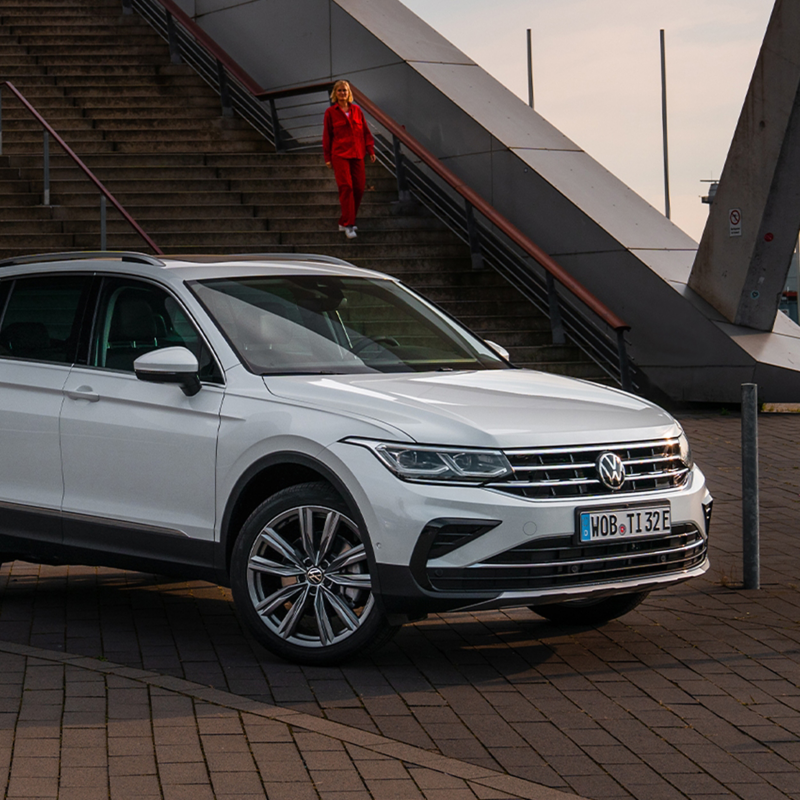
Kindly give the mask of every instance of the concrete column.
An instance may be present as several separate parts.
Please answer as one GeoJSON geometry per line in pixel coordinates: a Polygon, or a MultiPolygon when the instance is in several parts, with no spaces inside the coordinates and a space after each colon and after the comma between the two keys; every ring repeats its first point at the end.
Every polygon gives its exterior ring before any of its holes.
{"type": "Polygon", "coordinates": [[[691,273],[689,285],[733,323],[765,331],[772,329],[800,227],[800,40],[800,4],[795,0],[776,0],[766,34],[691,273]]]}

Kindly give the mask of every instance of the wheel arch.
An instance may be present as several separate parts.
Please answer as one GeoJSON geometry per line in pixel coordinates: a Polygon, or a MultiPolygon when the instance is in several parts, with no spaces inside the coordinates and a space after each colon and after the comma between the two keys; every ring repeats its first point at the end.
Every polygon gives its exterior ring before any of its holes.
{"type": "Polygon", "coordinates": [[[233,547],[242,525],[258,505],[281,490],[295,485],[322,481],[329,484],[341,497],[353,519],[364,533],[364,542],[371,574],[373,578],[373,593],[378,601],[380,597],[374,553],[366,522],[349,489],[330,467],[318,460],[305,454],[290,452],[277,452],[261,458],[252,464],[238,479],[227,501],[222,521],[220,550],[225,562],[219,566],[229,575],[233,547]]]}

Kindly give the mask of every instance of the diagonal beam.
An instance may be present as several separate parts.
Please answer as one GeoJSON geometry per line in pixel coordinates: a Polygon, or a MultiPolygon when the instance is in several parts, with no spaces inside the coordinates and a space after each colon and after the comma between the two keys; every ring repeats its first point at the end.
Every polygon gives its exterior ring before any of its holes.
{"type": "Polygon", "coordinates": [[[763,331],[772,330],[800,227],[800,49],[800,4],[794,0],[776,0],[764,40],[693,267],[688,285],[733,323],[763,331]]]}

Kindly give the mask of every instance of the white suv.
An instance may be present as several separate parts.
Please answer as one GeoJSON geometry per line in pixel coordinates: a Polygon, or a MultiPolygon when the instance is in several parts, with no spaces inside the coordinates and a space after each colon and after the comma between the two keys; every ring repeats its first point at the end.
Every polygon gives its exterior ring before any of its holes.
{"type": "Polygon", "coordinates": [[[157,258],[135,253],[69,253],[6,260],[0,266],[0,556],[37,562],[97,564],[205,578],[230,586],[239,612],[255,636],[274,653],[301,663],[332,664],[385,643],[400,624],[432,612],[524,605],[557,622],[597,624],[633,609],[650,590],[705,573],[711,498],[680,426],[669,414],[643,399],[599,385],[511,367],[498,347],[483,341],[390,277],[319,256],[157,258]]]}

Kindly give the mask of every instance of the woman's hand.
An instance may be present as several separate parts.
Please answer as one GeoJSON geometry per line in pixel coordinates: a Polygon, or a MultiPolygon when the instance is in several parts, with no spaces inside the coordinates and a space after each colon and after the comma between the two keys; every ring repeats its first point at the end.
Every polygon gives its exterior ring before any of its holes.
{"type": "Polygon", "coordinates": [[[375,163],[376,159],[376,155],[373,153],[374,154],[370,154],[370,161],[371,163],[375,163]]]}
{"type": "Polygon", "coordinates": [[[332,163],[330,162],[324,162],[326,163],[326,167],[330,169],[332,168],[332,163]]]}

